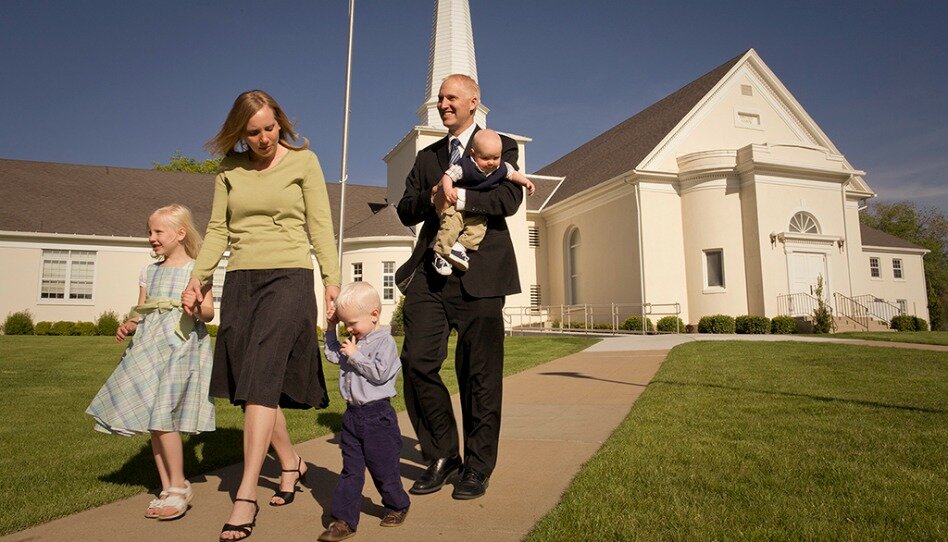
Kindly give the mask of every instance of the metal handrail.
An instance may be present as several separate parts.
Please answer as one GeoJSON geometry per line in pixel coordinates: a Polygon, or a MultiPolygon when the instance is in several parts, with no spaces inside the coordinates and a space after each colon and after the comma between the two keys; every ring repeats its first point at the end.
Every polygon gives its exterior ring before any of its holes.
{"type": "Polygon", "coordinates": [[[894,317],[906,313],[901,308],[871,294],[864,294],[853,297],[862,304],[867,307],[870,315],[883,322],[888,326],[894,317]]]}
{"type": "MultiPolygon", "coordinates": [[[[777,296],[778,306],[778,315],[784,316],[805,317],[813,316],[815,310],[819,307],[819,301],[816,297],[806,293],[797,293],[793,294],[783,294],[777,296]]],[[[833,314],[833,307],[827,304],[827,309],[833,314]]]]}
{"type": "Polygon", "coordinates": [[[834,301],[836,309],[836,314],[849,320],[861,327],[865,331],[869,330],[870,317],[868,308],[854,299],[837,292],[834,295],[834,301]]]}

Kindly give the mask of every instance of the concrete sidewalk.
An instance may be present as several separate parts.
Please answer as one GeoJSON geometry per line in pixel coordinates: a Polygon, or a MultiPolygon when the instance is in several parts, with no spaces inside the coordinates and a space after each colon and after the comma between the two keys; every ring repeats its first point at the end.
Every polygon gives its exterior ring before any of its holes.
{"type": "MultiPolygon", "coordinates": [[[[453,501],[450,485],[432,495],[412,496],[412,507],[405,524],[398,528],[383,528],[378,525],[383,510],[373,484],[367,479],[361,521],[355,541],[471,540],[520,541],[539,519],[554,507],[578,470],[599,448],[626,415],[631,406],[655,374],[670,347],[657,346],[646,351],[642,342],[627,351],[616,350],[624,344],[609,338],[590,350],[561,358],[505,379],[503,417],[499,461],[485,497],[469,501],[453,501]]],[[[152,494],[144,494],[54,521],[4,537],[4,541],[74,540],[79,541],[217,541],[220,529],[230,513],[231,498],[240,477],[240,465],[234,465],[192,480],[195,495],[192,508],[183,519],[163,523],[141,517],[152,494]]],[[[333,488],[342,466],[336,434],[302,443],[295,448],[308,464],[310,486],[289,506],[274,509],[266,505],[278,482],[279,466],[273,461],[266,462],[258,494],[261,509],[251,541],[314,541],[326,523],[333,488]]],[[[398,418],[403,433],[402,474],[406,490],[424,468],[407,415],[403,411],[398,418]]],[[[460,412],[455,396],[455,413],[460,412]]]]}

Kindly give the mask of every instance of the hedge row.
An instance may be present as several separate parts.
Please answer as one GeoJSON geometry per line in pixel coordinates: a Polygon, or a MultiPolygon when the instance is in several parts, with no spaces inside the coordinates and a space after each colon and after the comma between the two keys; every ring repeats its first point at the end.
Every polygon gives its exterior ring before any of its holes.
{"type": "Polygon", "coordinates": [[[699,320],[698,333],[725,334],[735,333],[740,334],[791,334],[796,332],[797,323],[795,318],[788,316],[777,316],[772,319],[762,316],[746,315],[735,317],[720,314],[705,316],[699,320]]]}
{"type": "MultiPolygon", "coordinates": [[[[24,310],[8,315],[4,323],[3,330],[6,335],[33,335],[56,336],[114,336],[120,324],[119,317],[114,311],[108,311],[101,313],[95,322],[82,321],[78,322],[64,321],[51,322],[47,321],[41,321],[33,324],[31,312],[24,310]]],[[[207,324],[209,335],[217,336],[218,325],[207,324]]]]}

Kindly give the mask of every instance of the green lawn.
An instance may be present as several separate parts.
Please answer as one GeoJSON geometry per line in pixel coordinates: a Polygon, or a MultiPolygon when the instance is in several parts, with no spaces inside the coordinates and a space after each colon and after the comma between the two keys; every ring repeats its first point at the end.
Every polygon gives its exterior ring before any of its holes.
{"type": "Polygon", "coordinates": [[[575,478],[558,506],[533,529],[528,541],[607,540],[948,540],[948,353],[833,344],[729,342],[689,343],[675,348],[618,429],[575,478]]]}
{"type": "MultiPolygon", "coordinates": [[[[83,411],[117,364],[124,347],[104,337],[60,337],[0,336],[0,454],[0,535],[155,488],[159,485],[147,435],[125,438],[94,432],[92,419],[83,411]]],[[[185,438],[186,470],[189,477],[240,461],[242,415],[239,409],[219,400],[217,412],[217,431],[185,438]]],[[[596,342],[592,339],[559,337],[555,338],[515,337],[506,339],[505,376],[582,349],[596,342]]],[[[338,393],[338,368],[326,363],[326,374],[331,400],[330,408],[319,411],[286,411],[293,442],[301,442],[339,429],[344,404],[338,393]]],[[[451,357],[442,375],[453,393],[457,388],[451,357]]],[[[394,402],[398,410],[405,408],[399,395],[394,402]]],[[[448,350],[453,353],[453,336],[448,350]]]]}
{"type": "Polygon", "coordinates": [[[926,344],[948,346],[948,331],[924,331],[922,332],[847,332],[834,334],[832,337],[868,340],[885,341],[926,344]]]}

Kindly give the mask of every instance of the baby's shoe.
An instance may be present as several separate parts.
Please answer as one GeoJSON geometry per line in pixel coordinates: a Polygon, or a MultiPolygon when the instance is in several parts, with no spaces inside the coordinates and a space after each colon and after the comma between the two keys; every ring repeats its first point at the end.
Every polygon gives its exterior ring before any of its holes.
{"type": "Polygon", "coordinates": [[[466,249],[459,243],[455,243],[448,257],[454,266],[463,271],[467,271],[469,267],[469,258],[466,249]]]}
{"type": "Polygon", "coordinates": [[[452,267],[450,263],[446,260],[439,254],[435,253],[433,261],[433,266],[437,273],[446,276],[452,274],[452,267]]]}

